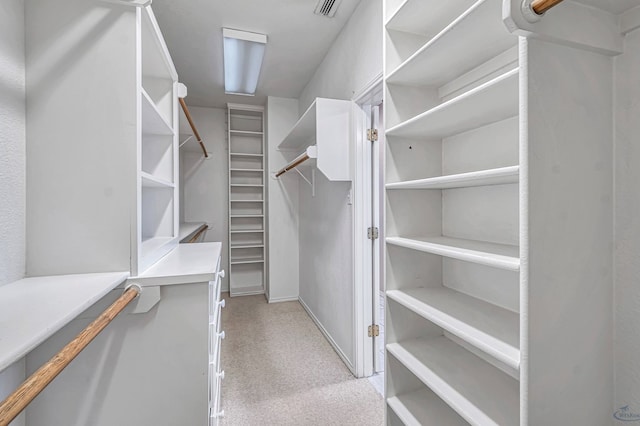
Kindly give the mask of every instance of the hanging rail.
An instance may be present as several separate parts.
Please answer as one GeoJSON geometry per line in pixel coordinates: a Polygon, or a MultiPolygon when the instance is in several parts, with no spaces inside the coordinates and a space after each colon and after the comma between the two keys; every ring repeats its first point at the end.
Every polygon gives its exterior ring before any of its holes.
{"type": "Polygon", "coordinates": [[[533,0],[531,3],[531,8],[536,14],[541,15],[545,13],[545,12],[563,1],[564,0],[533,0]]]}
{"type": "Polygon", "coordinates": [[[34,398],[43,391],[46,386],[53,381],[86,346],[133,300],[140,294],[141,290],[139,286],[133,285],[126,289],[122,295],[95,320],[83,330],[70,342],[52,358],[29,377],[11,394],[0,404],[0,426],[6,426],[19,415],[34,398]]]}
{"type": "Polygon", "coordinates": [[[317,148],[315,145],[307,148],[305,152],[293,160],[288,164],[278,171],[275,175],[276,179],[277,178],[289,171],[294,169],[306,161],[313,158],[317,158],[317,148]]]}
{"type": "Polygon", "coordinates": [[[207,231],[210,228],[207,226],[205,226],[196,233],[188,242],[189,243],[195,243],[203,233],[207,231]]]}
{"type": "Polygon", "coordinates": [[[186,104],[183,98],[179,98],[179,101],[182,108],[198,143],[199,143],[205,157],[205,158],[209,158],[207,150],[196,128],[190,113],[186,104]]]}

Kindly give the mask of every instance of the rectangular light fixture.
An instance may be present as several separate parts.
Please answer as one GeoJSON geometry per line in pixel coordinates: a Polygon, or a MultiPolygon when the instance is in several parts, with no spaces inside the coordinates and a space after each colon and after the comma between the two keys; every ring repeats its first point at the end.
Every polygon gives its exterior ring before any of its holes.
{"type": "Polygon", "coordinates": [[[255,95],[259,78],[266,46],[267,36],[262,34],[223,28],[224,56],[224,75],[225,93],[232,94],[251,96],[255,95]]]}

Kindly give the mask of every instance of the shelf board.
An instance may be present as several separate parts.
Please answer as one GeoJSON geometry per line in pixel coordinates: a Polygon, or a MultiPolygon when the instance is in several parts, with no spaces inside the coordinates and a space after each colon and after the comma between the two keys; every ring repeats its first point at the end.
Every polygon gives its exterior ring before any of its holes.
{"type": "Polygon", "coordinates": [[[237,233],[264,233],[264,230],[230,230],[231,235],[232,234],[237,233]]]}
{"type": "Polygon", "coordinates": [[[263,200],[230,200],[230,202],[234,203],[263,203],[263,200]]]}
{"type": "Polygon", "coordinates": [[[264,172],[264,169],[252,169],[234,168],[230,168],[229,170],[233,172],[260,172],[260,173],[264,172]]]}
{"type": "Polygon", "coordinates": [[[518,80],[519,69],[516,68],[461,95],[439,105],[421,114],[393,127],[386,132],[387,136],[393,136],[409,138],[417,138],[424,140],[442,138],[463,132],[512,117],[518,115],[518,102],[519,84],[518,80]]]}
{"type": "Polygon", "coordinates": [[[231,265],[245,264],[264,263],[264,260],[262,259],[244,259],[234,260],[232,259],[230,263],[231,263],[231,265]]]}
{"type": "Polygon", "coordinates": [[[289,133],[278,146],[278,150],[300,150],[314,144],[316,136],[317,104],[317,99],[308,108],[305,112],[295,124],[289,133]]]}
{"type": "Polygon", "coordinates": [[[239,153],[231,152],[230,154],[231,156],[235,156],[254,157],[262,157],[265,155],[261,154],[243,153],[239,153]]]}
{"type": "Polygon", "coordinates": [[[482,186],[508,184],[518,183],[519,179],[519,166],[509,166],[500,168],[443,176],[393,183],[386,184],[386,189],[447,189],[482,186]]]}
{"type": "Polygon", "coordinates": [[[441,337],[416,339],[387,345],[387,351],[406,367],[459,414],[473,425],[519,425],[519,385],[517,381],[445,337],[441,337]]]}
{"type": "Polygon", "coordinates": [[[175,188],[175,184],[169,181],[154,176],[146,172],[140,172],[143,187],[154,188],[175,188]]]}
{"type": "Polygon", "coordinates": [[[245,245],[231,245],[230,248],[233,249],[239,249],[258,248],[262,248],[266,247],[262,244],[247,244],[245,245]]]}
{"type": "Polygon", "coordinates": [[[416,391],[404,394],[387,399],[387,404],[404,424],[408,426],[468,426],[468,423],[455,412],[443,401],[427,389],[421,389],[416,391]]]}
{"type": "Polygon", "coordinates": [[[231,135],[235,135],[254,136],[262,136],[263,134],[263,132],[252,131],[238,130],[231,130],[229,131],[231,135]]]}
{"type": "Polygon", "coordinates": [[[238,296],[251,295],[260,294],[264,294],[264,289],[263,285],[253,285],[251,286],[239,286],[230,289],[230,295],[233,297],[238,296]]]}
{"type": "Polygon", "coordinates": [[[256,214],[256,215],[251,214],[247,214],[245,215],[230,215],[231,218],[264,218],[264,215],[260,215],[256,214]]]}
{"type": "Polygon", "coordinates": [[[389,244],[461,260],[488,266],[517,272],[520,268],[519,248],[516,246],[469,240],[438,236],[434,237],[415,238],[393,237],[387,237],[385,241],[389,244]]]}
{"type": "Polygon", "coordinates": [[[458,0],[436,1],[405,0],[393,13],[384,26],[388,29],[392,30],[424,35],[431,37],[438,33],[472,5],[477,0],[458,0]]]}
{"type": "Polygon", "coordinates": [[[160,112],[153,101],[144,89],[141,89],[142,107],[142,130],[143,134],[168,135],[174,135],[173,129],[160,112]]]}
{"type": "Polygon", "coordinates": [[[253,184],[230,184],[231,187],[264,187],[264,185],[260,184],[261,185],[253,184]]]}
{"type": "Polygon", "coordinates": [[[387,291],[387,296],[403,306],[513,368],[518,370],[520,362],[519,339],[519,315],[505,309],[444,287],[420,288],[387,291]]]}
{"type": "MultiPolygon", "coordinates": [[[[412,86],[421,86],[438,87],[452,80],[456,77],[480,65],[517,44],[518,38],[509,32],[502,21],[502,0],[485,0],[477,2],[463,13],[415,53],[389,74],[386,81],[392,84],[412,86]],[[452,69],[456,74],[452,76],[452,69]]],[[[432,2],[424,2],[426,7],[432,6],[432,2]]]]}
{"type": "Polygon", "coordinates": [[[148,238],[143,238],[141,244],[141,248],[143,252],[147,254],[152,252],[172,242],[175,239],[172,237],[152,237],[148,238]]]}

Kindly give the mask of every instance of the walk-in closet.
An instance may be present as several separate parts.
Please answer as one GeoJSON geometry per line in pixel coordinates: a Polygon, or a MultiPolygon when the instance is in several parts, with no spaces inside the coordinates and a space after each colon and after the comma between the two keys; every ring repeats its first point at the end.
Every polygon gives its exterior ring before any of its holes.
{"type": "Polygon", "coordinates": [[[640,0],[212,0],[4,0],[0,5],[0,426],[165,426],[338,425],[611,426],[640,423],[640,222],[640,149],[640,0]]]}

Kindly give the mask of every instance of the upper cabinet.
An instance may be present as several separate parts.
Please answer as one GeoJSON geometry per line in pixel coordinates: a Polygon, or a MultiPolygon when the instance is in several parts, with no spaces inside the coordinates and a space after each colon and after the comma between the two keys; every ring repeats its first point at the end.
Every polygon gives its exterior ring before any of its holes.
{"type": "Polygon", "coordinates": [[[177,74],[151,7],[117,4],[99,1],[63,0],[55,4],[42,0],[35,0],[26,5],[30,17],[27,21],[30,105],[27,118],[29,135],[28,197],[30,205],[27,221],[29,251],[27,272],[31,275],[113,271],[130,271],[132,275],[140,274],[178,244],[178,123],[177,74]]]}

